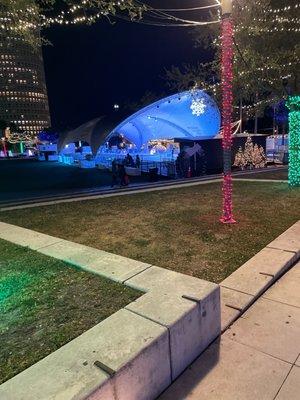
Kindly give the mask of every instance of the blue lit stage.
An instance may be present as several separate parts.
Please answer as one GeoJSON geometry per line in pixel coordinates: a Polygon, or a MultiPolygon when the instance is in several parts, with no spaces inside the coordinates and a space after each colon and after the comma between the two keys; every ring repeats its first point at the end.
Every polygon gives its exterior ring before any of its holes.
{"type": "Polygon", "coordinates": [[[93,120],[61,136],[58,145],[58,149],[61,154],[61,160],[70,163],[70,157],[74,156],[74,162],[84,163],[79,160],[86,158],[86,153],[78,149],[71,156],[69,144],[74,143],[84,143],[89,145],[90,155],[93,159],[95,165],[105,168],[110,168],[113,159],[121,160],[125,158],[128,153],[134,158],[138,155],[143,163],[175,163],[180,150],[179,145],[173,140],[176,138],[199,141],[212,139],[218,135],[220,127],[221,116],[217,105],[213,99],[203,91],[197,89],[180,93],[164,98],[145,107],[121,121],[113,122],[104,117],[93,120]],[[64,157],[64,153],[68,153],[68,157],[64,157]]]}

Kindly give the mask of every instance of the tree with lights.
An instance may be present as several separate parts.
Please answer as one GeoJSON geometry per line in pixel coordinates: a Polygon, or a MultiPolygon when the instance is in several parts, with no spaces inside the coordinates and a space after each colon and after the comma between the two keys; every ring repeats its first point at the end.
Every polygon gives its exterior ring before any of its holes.
{"type": "MultiPolygon", "coordinates": [[[[286,0],[283,5],[282,0],[234,0],[232,18],[235,29],[234,34],[234,57],[233,90],[235,107],[236,111],[243,106],[244,111],[248,116],[255,115],[255,131],[257,131],[257,120],[258,114],[264,111],[266,106],[275,104],[284,99],[288,98],[287,105],[290,110],[289,118],[290,154],[289,182],[293,186],[300,185],[300,148],[299,144],[300,126],[300,19],[298,18],[300,7],[300,0],[286,0]]],[[[216,97],[220,96],[222,86],[220,73],[223,62],[221,52],[221,27],[216,25],[212,25],[195,29],[195,42],[201,46],[213,43],[214,56],[211,61],[193,66],[185,65],[183,71],[176,67],[167,72],[167,79],[171,87],[187,88],[191,82],[199,87],[212,92],[216,97]]],[[[219,9],[209,11],[217,17],[220,13],[219,9]]]]}
{"type": "Polygon", "coordinates": [[[243,147],[239,147],[238,151],[235,156],[234,164],[233,165],[240,168],[242,170],[244,170],[247,164],[247,162],[246,162],[242,148],[243,147]]]}
{"type": "Polygon", "coordinates": [[[249,166],[251,169],[252,163],[252,157],[254,149],[254,145],[252,139],[250,135],[248,135],[247,138],[245,145],[244,154],[245,161],[247,166],[249,166]]]}
{"type": "Polygon", "coordinates": [[[266,167],[266,158],[263,147],[256,144],[254,144],[252,158],[252,164],[254,168],[262,168],[266,167]]]}
{"type": "Polygon", "coordinates": [[[35,31],[48,27],[54,24],[58,25],[91,24],[101,18],[110,18],[118,13],[124,13],[130,20],[139,19],[145,6],[137,4],[134,0],[121,0],[117,1],[109,0],[84,0],[80,2],[73,0],[64,0],[60,1],[54,0],[0,0],[0,12],[3,16],[2,21],[7,28],[20,36],[24,40],[35,47],[47,42],[44,38],[37,37],[35,31]]]}
{"type": "Polygon", "coordinates": [[[246,168],[252,169],[253,168],[262,168],[266,167],[267,160],[265,154],[263,147],[253,143],[252,139],[250,135],[248,135],[244,148],[244,150],[240,146],[235,156],[235,160],[233,165],[242,169],[243,170],[246,168]]]}
{"type": "Polygon", "coordinates": [[[291,186],[300,186],[300,96],[295,95],[289,97],[287,102],[287,106],[289,110],[289,147],[289,182],[291,186]]]}
{"type": "MultiPolygon", "coordinates": [[[[244,114],[250,116],[263,112],[267,105],[273,105],[287,95],[287,91],[299,94],[300,76],[300,18],[296,17],[300,10],[300,0],[286,0],[283,5],[282,0],[233,0],[233,12],[232,16],[235,29],[234,34],[234,80],[233,84],[235,105],[237,113],[242,101],[244,114]]],[[[198,87],[206,90],[220,98],[220,64],[221,60],[220,47],[220,26],[212,25],[194,29],[194,36],[195,44],[200,47],[208,47],[213,50],[213,56],[209,62],[192,65],[186,64],[180,67],[173,67],[168,71],[166,77],[170,88],[188,89],[191,83],[196,83],[198,87]]],[[[218,15],[219,10],[212,10],[211,13],[218,15]]]]}

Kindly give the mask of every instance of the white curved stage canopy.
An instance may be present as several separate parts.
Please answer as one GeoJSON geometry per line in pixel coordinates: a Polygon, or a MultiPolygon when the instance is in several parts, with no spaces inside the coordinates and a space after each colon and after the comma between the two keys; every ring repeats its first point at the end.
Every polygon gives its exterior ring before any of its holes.
{"type": "Polygon", "coordinates": [[[153,140],[181,138],[193,139],[197,140],[202,139],[210,139],[216,136],[220,129],[220,123],[221,119],[218,107],[214,100],[202,90],[194,90],[180,93],[164,98],[143,108],[130,116],[117,125],[110,121],[105,117],[101,117],[84,124],[72,131],[66,133],[60,137],[58,147],[60,151],[66,144],[80,140],[84,140],[91,145],[93,153],[96,154],[100,146],[107,142],[112,136],[121,135],[136,146],[138,150],[143,148],[149,141],[153,140]]]}
{"type": "Polygon", "coordinates": [[[116,134],[122,134],[126,139],[135,144],[138,149],[151,140],[182,138],[195,139],[208,139],[212,138],[218,134],[220,127],[220,112],[214,100],[207,94],[203,91],[197,90],[180,93],[167,97],[143,108],[129,117],[119,124],[109,136],[116,134]]]}

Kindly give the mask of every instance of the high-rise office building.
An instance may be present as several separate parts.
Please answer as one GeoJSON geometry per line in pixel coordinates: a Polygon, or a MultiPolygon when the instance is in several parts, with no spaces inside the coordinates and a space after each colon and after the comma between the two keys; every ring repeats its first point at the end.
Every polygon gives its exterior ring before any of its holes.
{"type": "MultiPolygon", "coordinates": [[[[41,48],[36,49],[27,43],[24,38],[14,33],[14,29],[10,29],[10,19],[8,14],[0,8],[0,119],[9,123],[13,123],[21,130],[35,135],[43,129],[50,126],[50,117],[42,54],[41,48]]],[[[40,35],[37,30],[36,35],[40,35]]]]}

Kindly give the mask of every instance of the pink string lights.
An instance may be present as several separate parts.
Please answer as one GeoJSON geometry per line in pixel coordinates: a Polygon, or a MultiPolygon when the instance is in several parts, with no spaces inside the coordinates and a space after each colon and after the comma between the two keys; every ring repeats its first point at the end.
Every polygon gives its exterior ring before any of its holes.
{"type": "Polygon", "coordinates": [[[223,137],[222,141],[224,170],[223,177],[223,211],[222,218],[219,220],[223,223],[229,224],[237,222],[233,219],[232,203],[232,189],[231,160],[232,132],[232,128],[231,124],[232,120],[233,100],[233,24],[230,13],[225,13],[223,16],[221,30],[222,28],[222,48],[221,71],[222,97],[222,110],[223,132],[223,137]]]}

